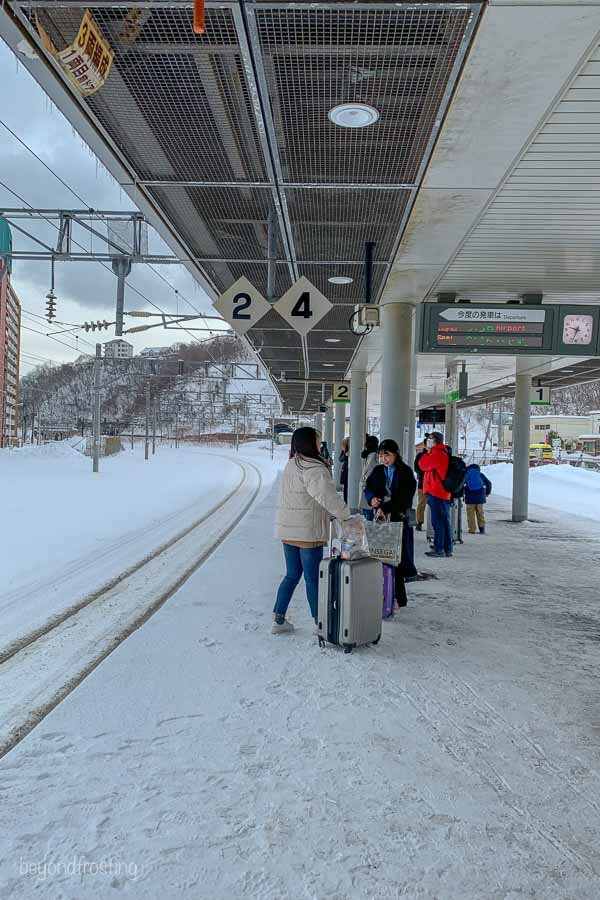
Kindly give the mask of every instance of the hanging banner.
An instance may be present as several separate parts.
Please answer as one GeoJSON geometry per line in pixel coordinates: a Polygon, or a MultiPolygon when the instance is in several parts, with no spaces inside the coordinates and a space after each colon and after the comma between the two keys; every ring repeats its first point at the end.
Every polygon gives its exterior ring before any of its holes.
{"type": "Polygon", "coordinates": [[[63,51],[58,50],[36,16],[36,22],[42,43],[46,50],[56,58],[76,89],[85,96],[93,95],[107,80],[113,60],[114,54],[89,11],[86,10],[80,25],[78,33],[73,43],[63,51]]]}

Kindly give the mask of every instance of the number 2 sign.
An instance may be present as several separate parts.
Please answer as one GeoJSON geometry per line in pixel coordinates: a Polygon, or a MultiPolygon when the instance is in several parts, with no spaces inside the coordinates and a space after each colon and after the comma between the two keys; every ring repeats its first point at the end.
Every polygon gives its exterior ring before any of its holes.
{"type": "Polygon", "coordinates": [[[351,400],[350,385],[346,383],[334,383],[332,391],[332,402],[337,403],[350,403],[351,400]]]}
{"type": "Polygon", "coordinates": [[[237,333],[243,335],[261,319],[272,307],[248,279],[241,277],[226,291],[222,294],[214,304],[215,308],[220,314],[237,333]]]}
{"type": "Polygon", "coordinates": [[[333,307],[330,302],[308,279],[303,276],[285,293],[275,305],[275,308],[291,327],[304,337],[327,313],[333,307]]]}

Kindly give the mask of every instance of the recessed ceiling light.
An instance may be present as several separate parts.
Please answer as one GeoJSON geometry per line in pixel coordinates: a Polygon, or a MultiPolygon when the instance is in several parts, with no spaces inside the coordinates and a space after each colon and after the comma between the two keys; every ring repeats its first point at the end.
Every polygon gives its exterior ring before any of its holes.
{"type": "Polygon", "coordinates": [[[354,279],[348,276],[332,276],[328,278],[329,283],[339,285],[344,285],[352,283],[354,279]]]}
{"type": "Polygon", "coordinates": [[[333,363],[323,363],[322,365],[325,367],[334,367],[335,364],[333,363]]]}
{"type": "Polygon", "coordinates": [[[325,339],[324,339],[326,343],[338,343],[342,340],[338,338],[327,338],[325,339]]]}
{"type": "Polygon", "coordinates": [[[369,126],[377,122],[379,118],[379,112],[374,108],[366,104],[358,103],[345,103],[337,106],[330,110],[327,117],[337,126],[348,128],[361,128],[369,126]]]}

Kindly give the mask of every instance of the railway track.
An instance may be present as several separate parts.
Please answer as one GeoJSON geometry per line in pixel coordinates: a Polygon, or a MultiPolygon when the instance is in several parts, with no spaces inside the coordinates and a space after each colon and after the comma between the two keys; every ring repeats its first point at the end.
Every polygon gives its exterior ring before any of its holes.
{"type": "Polygon", "coordinates": [[[235,462],[241,469],[240,481],[221,501],[176,535],[98,590],[84,597],[44,625],[14,641],[0,653],[0,758],[15,746],[91,672],[128,637],[149,619],[210,556],[248,511],[259,492],[262,481],[259,470],[249,462],[235,462]]]}

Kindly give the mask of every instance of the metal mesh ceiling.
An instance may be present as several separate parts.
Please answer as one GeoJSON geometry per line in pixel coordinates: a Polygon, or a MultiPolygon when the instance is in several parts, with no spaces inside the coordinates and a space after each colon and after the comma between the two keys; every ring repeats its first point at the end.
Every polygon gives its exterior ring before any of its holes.
{"type": "MultiPolygon", "coordinates": [[[[342,378],[358,341],[347,329],[352,305],[364,297],[362,263],[365,241],[376,241],[375,296],[382,290],[480,8],[478,4],[428,3],[417,4],[332,2],[328,4],[224,2],[207,4],[205,36],[193,35],[192,0],[162,0],[142,5],[106,1],[88,7],[116,55],[107,82],[97,93],[83,101],[117,152],[125,158],[136,180],[219,293],[243,274],[267,294],[267,217],[275,211],[278,232],[275,296],[282,296],[296,276],[305,275],[335,306],[310,335],[305,345],[281,318],[270,312],[247,336],[277,377],[282,370],[303,379],[307,357],[312,378],[342,378]],[[380,112],[377,124],[363,129],[339,128],[328,119],[329,110],[344,102],[368,103],[380,112]],[[328,277],[343,274],[353,278],[351,285],[331,286],[328,277]]],[[[59,50],[74,41],[85,7],[80,1],[48,0],[34,11],[59,50]]],[[[281,395],[294,409],[303,404],[306,386],[282,384],[281,395]]],[[[320,403],[321,386],[308,388],[307,410],[320,403]]],[[[35,15],[25,2],[21,6],[35,29],[35,15]]]]}
{"type": "Polygon", "coordinates": [[[290,182],[414,183],[471,13],[469,5],[458,8],[428,5],[355,8],[351,5],[326,9],[281,5],[276,8],[256,9],[255,15],[284,177],[290,182]],[[347,101],[370,104],[381,113],[376,127],[347,129],[336,126],[327,118],[330,109],[347,101]]]}

